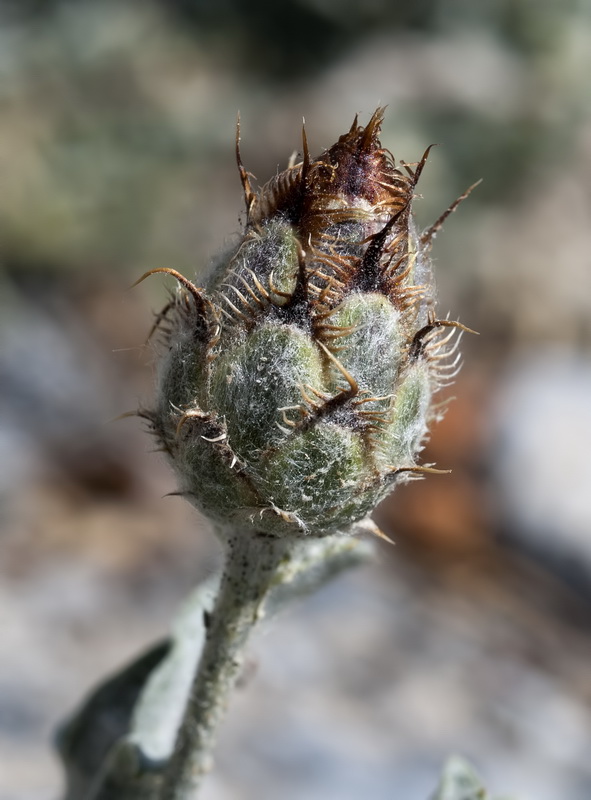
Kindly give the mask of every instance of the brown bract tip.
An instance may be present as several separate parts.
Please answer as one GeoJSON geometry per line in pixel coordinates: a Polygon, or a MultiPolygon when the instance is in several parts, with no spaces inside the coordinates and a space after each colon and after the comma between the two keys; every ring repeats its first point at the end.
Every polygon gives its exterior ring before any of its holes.
{"type": "Polygon", "coordinates": [[[338,142],[323,153],[314,163],[316,182],[315,188],[317,192],[342,195],[348,199],[362,198],[373,204],[392,201],[392,194],[399,196],[406,177],[397,170],[389,153],[382,148],[379,137],[385,109],[378,107],[365,127],[358,125],[356,117],[350,130],[339,138],[338,142]]]}
{"type": "Polygon", "coordinates": [[[381,146],[380,134],[385,108],[378,107],[365,127],[359,124],[357,114],[349,131],[341,136],[335,144],[311,161],[304,131],[303,138],[303,160],[275,177],[262,187],[252,207],[251,222],[255,225],[276,214],[284,215],[297,225],[307,218],[305,229],[311,218],[328,210],[335,215],[338,207],[367,205],[389,217],[407,206],[413,197],[413,179],[397,168],[391,154],[381,146]]]}

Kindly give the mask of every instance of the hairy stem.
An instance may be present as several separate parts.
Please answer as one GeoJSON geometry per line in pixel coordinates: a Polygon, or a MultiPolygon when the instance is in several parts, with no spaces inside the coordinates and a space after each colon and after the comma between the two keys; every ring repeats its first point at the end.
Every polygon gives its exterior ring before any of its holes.
{"type": "Polygon", "coordinates": [[[247,535],[233,534],[228,543],[225,568],[215,606],[210,619],[204,648],[172,756],[165,772],[161,793],[161,800],[193,800],[203,777],[212,766],[212,753],[219,724],[224,713],[228,698],[241,667],[241,657],[250,633],[261,616],[265,599],[270,589],[278,579],[281,566],[288,560],[296,543],[291,540],[261,535],[247,535]]]}

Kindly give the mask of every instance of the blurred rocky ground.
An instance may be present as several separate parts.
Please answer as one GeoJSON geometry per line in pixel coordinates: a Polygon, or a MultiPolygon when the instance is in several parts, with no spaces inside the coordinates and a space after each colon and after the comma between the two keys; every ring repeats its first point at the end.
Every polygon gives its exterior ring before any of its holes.
{"type": "Polygon", "coordinates": [[[339,581],[273,623],[253,645],[253,673],[233,704],[220,741],[218,766],[203,794],[206,800],[426,799],[447,753],[457,750],[473,758],[493,790],[528,800],[587,800],[591,795],[591,605],[591,518],[588,409],[591,384],[591,7],[586,2],[551,0],[423,0],[419,2],[304,0],[283,3],[183,0],[136,2],[1,0],[0,19],[0,800],[53,800],[59,796],[61,775],[49,745],[51,731],[95,682],[166,631],[172,613],[196,581],[214,571],[220,554],[203,524],[179,499],[164,498],[174,481],[137,420],[109,421],[151,395],[152,349],[144,344],[152,310],[164,304],[165,280],[127,289],[148,268],[167,265],[197,277],[238,227],[243,203],[233,153],[236,112],[242,111],[243,160],[260,181],[268,179],[298,149],[303,114],[312,151],[318,152],[348,128],[356,111],[366,118],[378,104],[389,104],[382,139],[398,158],[414,161],[435,141],[415,209],[426,226],[473,181],[485,179],[439,234],[434,251],[442,308],[482,334],[464,339],[465,367],[451,393],[456,396],[424,455],[454,473],[402,487],[376,514],[398,545],[380,548],[380,564],[339,581]]]}

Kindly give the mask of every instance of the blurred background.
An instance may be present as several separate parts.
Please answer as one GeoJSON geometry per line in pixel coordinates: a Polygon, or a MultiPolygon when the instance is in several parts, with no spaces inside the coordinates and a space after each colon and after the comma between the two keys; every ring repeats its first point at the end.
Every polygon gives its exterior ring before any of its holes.
{"type": "Polygon", "coordinates": [[[97,681],[167,631],[170,618],[195,582],[215,570],[220,554],[206,525],[179,498],[163,498],[175,481],[137,420],[108,421],[151,396],[154,353],[143,345],[153,314],[164,303],[166,278],[127,289],[144,270],[163,265],[197,277],[241,223],[242,195],[233,154],[236,112],[242,112],[243,160],[261,182],[272,176],[298,147],[304,115],[312,153],[319,153],[349,127],[356,111],[364,122],[379,103],[389,105],[381,139],[397,158],[414,161],[435,141],[415,208],[425,227],[476,179],[484,180],[439,235],[434,248],[441,309],[482,333],[464,339],[465,366],[452,391],[457,398],[433,434],[424,458],[454,472],[401,488],[375,514],[397,546],[380,545],[378,563],[334,583],[275,622],[253,645],[249,685],[236,696],[219,742],[217,767],[203,792],[203,800],[393,800],[426,800],[447,754],[458,750],[473,759],[492,789],[526,800],[588,800],[591,794],[591,226],[591,6],[586,0],[364,0],[288,0],[280,5],[261,0],[121,0],[117,2],[0,0],[0,800],[57,800],[63,778],[49,742],[54,727],[97,681]]]}

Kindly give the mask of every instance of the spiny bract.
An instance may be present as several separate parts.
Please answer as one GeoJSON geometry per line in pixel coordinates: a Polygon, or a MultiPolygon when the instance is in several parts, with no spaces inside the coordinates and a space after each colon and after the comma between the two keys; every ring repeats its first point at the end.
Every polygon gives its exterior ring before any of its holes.
{"type": "Polygon", "coordinates": [[[429,251],[431,239],[446,215],[421,236],[416,232],[411,211],[414,192],[429,151],[414,168],[396,160],[378,141],[384,109],[378,109],[364,128],[355,120],[350,131],[313,161],[303,133],[303,158],[254,193],[237,151],[247,210],[247,224],[238,245],[218,263],[203,290],[173,270],[161,269],[177,278],[180,288],[155,321],[165,334],[166,352],[161,361],[156,408],[139,413],[147,419],[170,458],[180,481],[179,491],[220,527],[278,535],[325,535],[346,530],[370,512],[400,480],[429,468],[415,466],[432,416],[432,395],[452,376],[457,361],[444,360],[455,350],[448,343],[459,324],[436,318],[429,251]]]}

